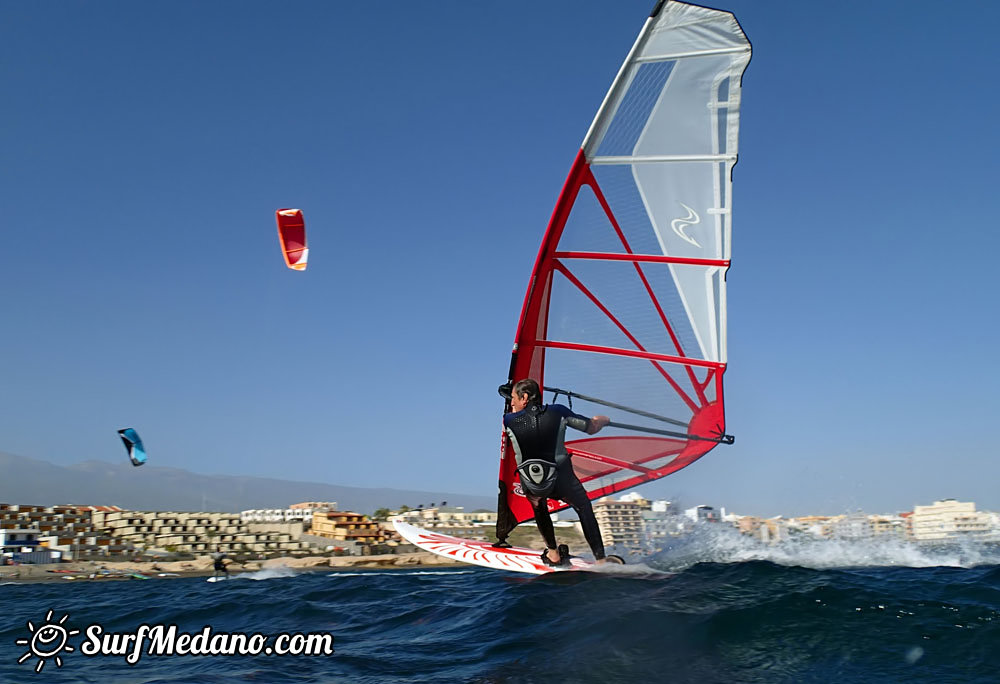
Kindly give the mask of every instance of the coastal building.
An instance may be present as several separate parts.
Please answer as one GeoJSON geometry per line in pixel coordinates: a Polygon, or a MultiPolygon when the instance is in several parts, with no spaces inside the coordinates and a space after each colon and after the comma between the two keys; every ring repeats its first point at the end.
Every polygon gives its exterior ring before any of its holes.
{"type": "Polygon", "coordinates": [[[308,508],[304,507],[298,508],[290,507],[283,509],[253,509],[241,511],[240,520],[244,523],[281,523],[298,522],[310,525],[314,512],[329,510],[325,508],[308,508]]]}
{"type": "Polygon", "coordinates": [[[681,511],[669,501],[663,500],[649,502],[649,509],[641,508],[640,515],[646,545],[652,549],[662,548],[671,539],[684,533],[686,529],[686,519],[681,515],[681,511]]]}
{"type": "Polygon", "coordinates": [[[842,516],[833,516],[811,515],[788,519],[788,527],[790,532],[818,538],[827,539],[831,538],[833,534],[833,526],[840,520],[842,516]]]}
{"type": "Polygon", "coordinates": [[[831,535],[834,539],[843,540],[857,541],[870,539],[873,535],[872,524],[868,516],[859,512],[837,517],[839,518],[831,523],[831,535]]]}
{"type": "Polygon", "coordinates": [[[712,506],[704,505],[699,505],[684,511],[684,515],[691,521],[695,523],[704,522],[719,522],[720,518],[719,514],[712,506]]]}
{"type": "Polygon", "coordinates": [[[762,518],[755,516],[746,515],[744,516],[740,516],[735,522],[736,529],[742,534],[747,536],[758,537],[759,535],[758,531],[762,524],[762,518]]]}
{"type": "Polygon", "coordinates": [[[760,529],[761,535],[761,541],[768,543],[780,543],[788,540],[789,536],[787,522],[783,517],[778,516],[776,517],[764,519],[760,529]]]}
{"type": "MultiPolygon", "coordinates": [[[[437,507],[415,509],[404,512],[393,512],[391,517],[398,517],[416,526],[444,534],[468,539],[485,540],[489,529],[495,526],[497,519],[497,512],[483,509],[472,511],[465,511],[463,507],[453,507],[443,506],[437,507]]],[[[389,530],[387,526],[387,536],[395,540],[398,536],[393,530],[389,530]]],[[[553,521],[558,520],[558,514],[553,514],[553,521]]]]}
{"type": "Polygon", "coordinates": [[[119,511],[96,511],[92,513],[94,525],[117,539],[147,550],[153,549],[173,553],[205,554],[218,551],[233,555],[245,553],[266,554],[305,554],[311,545],[293,538],[290,533],[278,532],[253,533],[237,514],[210,512],[119,511]]]}
{"type": "Polygon", "coordinates": [[[789,526],[788,521],[779,516],[772,518],[763,518],[756,516],[739,516],[732,522],[740,533],[754,538],[762,542],[772,544],[787,541],[789,537],[789,526]]]}
{"type": "Polygon", "coordinates": [[[72,509],[80,513],[92,513],[96,511],[105,512],[119,512],[126,509],[116,506],[57,506],[52,509],[56,511],[63,509],[72,509]]]}
{"type": "Polygon", "coordinates": [[[306,525],[311,524],[311,520],[305,523],[300,520],[293,520],[286,522],[259,522],[261,523],[248,522],[244,523],[248,532],[257,536],[263,536],[272,533],[288,535],[293,540],[304,541],[311,542],[307,535],[306,525]]]}
{"type": "Polygon", "coordinates": [[[647,499],[637,492],[630,492],[630,493],[623,495],[619,498],[619,501],[634,503],[642,510],[651,510],[653,502],[647,499]]]}
{"type": "Polygon", "coordinates": [[[911,517],[912,537],[919,542],[945,542],[963,539],[984,539],[993,535],[992,519],[989,513],[975,511],[975,502],[960,502],[954,499],[944,499],[927,506],[915,506],[911,517]]]}
{"type": "Polygon", "coordinates": [[[658,513],[665,513],[673,515],[680,515],[680,510],[673,502],[666,500],[655,500],[651,502],[650,511],[658,513]]]}
{"type": "Polygon", "coordinates": [[[871,515],[869,518],[872,536],[881,539],[888,539],[903,540],[908,537],[908,525],[906,519],[903,515],[871,515]]]}
{"type": "Polygon", "coordinates": [[[0,530],[0,565],[6,564],[10,562],[23,563],[43,563],[52,562],[52,551],[40,545],[38,537],[39,533],[36,529],[9,527],[0,530]]]}
{"type": "Polygon", "coordinates": [[[913,511],[900,513],[900,517],[904,520],[905,526],[905,535],[907,540],[913,540],[913,536],[912,519],[913,511]]]}
{"type": "Polygon", "coordinates": [[[1000,542],[1000,513],[994,512],[989,512],[988,514],[990,521],[990,541],[995,541],[1000,542]]]}
{"type": "Polygon", "coordinates": [[[365,546],[385,542],[386,535],[377,523],[366,516],[352,512],[326,511],[318,511],[313,514],[311,535],[342,544],[354,544],[365,546]]]}
{"type": "Polygon", "coordinates": [[[593,507],[596,519],[600,527],[605,545],[610,546],[620,546],[630,550],[637,550],[643,548],[644,544],[642,509],[639,504],[633,501],[614,500],[608,497],[604,497],[594,502],[593,507]]]}
{"type": "Polygon", "coordinates": [[[436,518],[442,522],[450,522],[462,526],[484,526],[495,525],[497,518],[497,512],[483,509],[478,509],[474,511],[465,511],[463,507],[442,507],[437,510],[436,518]]]}
{"type": "Polygon", "coordinates": [[[92,511],[99,507],[62,505],[54,506],[44,506],[0,503],[0,530],[11,543],[5,553],[7,558],[13,560],[15,553],[20,554],[20,562],[44,562],[43,557],[50,551],[47,557],[102,557],[127,554],[135,551],[130,544],[122,542],[95,527],[92,520],[92,511]],[[34,554],[28,561],[25,549],[31,549],[34,554]]]}
{"type": "Polygon", "coordinates": [[[302,502],[290,505],[289,508],[294,509],[306,509],[314,512],[322,510],[335,511],[337,510],[337,502],[328,501],[326,502],[302,502]]]}
{"type": "Polygon", "coordinates": [[[40,533],[36,530],[25,528],[20,528],[12,527],[10,528],[0,529],[0,547],[9,547],[34,546],[39,544],[38,537],[40,533]]]}

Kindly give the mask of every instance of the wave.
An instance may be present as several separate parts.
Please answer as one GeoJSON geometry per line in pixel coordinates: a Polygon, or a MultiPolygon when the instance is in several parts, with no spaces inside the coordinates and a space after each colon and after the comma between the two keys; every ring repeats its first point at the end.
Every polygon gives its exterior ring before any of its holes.
{"type": "MultiPolygon", "coordinates": [[[[811,550],[774,556],[775,548],[712,537],[660,556],[656,562],[612,567],[608,572],[571,572],[534,576],[473,567],[295,573],[286,567],[252,573],[259,579],[295,577],[287,582],[239,582],[223,591],[185,580],[148,582],[94,583],[39,583],[4,590],[6,616],[0,623],[0,644],[12,644],[28,635],[27,621],[39,624],[49,609],[68,615],[67,626],[78,630],[97,622],[110,631],[127,632],[142,624],[174,624],[191,634],[208,625],[218,631],[270,634],[320,632],[336,636],[336,654],[320,658],[147,658],[133,667],[120,658],[88,658],[68,652],[61,674],[79,681],[211,682],[229,684],[250,680],[302,682],[475,682],[486,684],[563,681],[601,684],[618,681],[725,682],[954,682],[995,681],[1000,654],[1000,567],[895,567],[813,568],[806,564],[844,564],[811,550]]],[[[27,681],[29,671],[14,655],[0,659],[0,681],[27,681]]],[[[886,560],[923,561],[887,553],[886,560]]]]}
{"type": "Polygon", "coordinates": [[[946,567],[970,568],[1000,564],[1000,547],[972,542],[931,547],[897,539],[882,540],[878,539],[851,540],[839,539],[796,539],[773,543],[765,543],[743,534],[727,525],[704,523],[695,527],[690,534],[672,540],[644,561],[652,567],[677,572],[699,563],[740,563],[752,561],[767,561],[779,565],[824,569],[862,567],[909,567],[913,568],[946,567]]]}
{"type": "Polygon", "coordinates": [[[293,577],[298,574],[295,570],[286,566],[277,566],[260,569],[261,570],[239,575],[240,578],[257,581],[293,577]]]}

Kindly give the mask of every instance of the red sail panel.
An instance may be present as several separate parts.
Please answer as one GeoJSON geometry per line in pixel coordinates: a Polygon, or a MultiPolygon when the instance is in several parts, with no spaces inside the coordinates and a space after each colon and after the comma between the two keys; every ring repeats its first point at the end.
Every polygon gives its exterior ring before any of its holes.
{"type": "MultiPolygon", "coordinates": [[[[593,500],[667,475],[681,469],[711,450],[725,430],[721,380],[726,364],[701,359],[669,268],[725,268],[725,262],[691,266],[669,258],[649,259],[635,251],[581,151],[575,161],[543,240],[522,310],[510,379],[534,378],[547,388],[558,388],[672,418],[673,423],[614,410],[579,397],[572,398],[573,411],[589,416],[603,414],[641,428],[668,429],[690,437],[660,437],[609,427],[596,436],[566,440],[574,468],[593,500]],[[575,259],[568,244],[583,240],[596,258],[575,259]]],[[[533,510],[521,490],[511,446],[505,441],[500,473],[501,495],[517,523],[533,518],[533,510]]],[[[550,500],[550,510],[565,509],[565,503],[550,500]]]]}

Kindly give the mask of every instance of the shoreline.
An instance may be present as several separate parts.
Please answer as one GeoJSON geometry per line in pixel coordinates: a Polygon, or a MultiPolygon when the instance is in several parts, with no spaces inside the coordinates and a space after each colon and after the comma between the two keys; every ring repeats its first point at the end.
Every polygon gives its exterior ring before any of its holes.
{"type": "MultiPolygon", "coordinates": [[[[215,575],[211,557],[200,557],[194,560],[161,562],[95,561],[81,561],[53,564],[30,564],[0,567],[0,583],[19,583],[97,581],[136,581],[174,579],[189,577],[210,577],[215,575]],[[134,577],[132,573],[143,576],[134,577]]],[[[366,569],[370,570],[424,567],[451,567],[465,565],[461,562],[426,552],[361,556],[335,556],[281,557],[262,561],[228,562],[229,574],[233,577],[269,570],[293,573],[366,569]]]]}

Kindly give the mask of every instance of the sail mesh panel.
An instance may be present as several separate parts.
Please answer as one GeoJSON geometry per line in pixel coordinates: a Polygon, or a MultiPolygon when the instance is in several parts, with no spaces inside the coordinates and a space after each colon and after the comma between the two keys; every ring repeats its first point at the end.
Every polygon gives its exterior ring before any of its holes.
{"type": "Polygon", "coordinates": [[[633,80],[622,101],[605,135],[597,154],[601,156],[622,156],[631,154],[674,66],[674,62],[640,64],[633,72],[633,80]]]}

